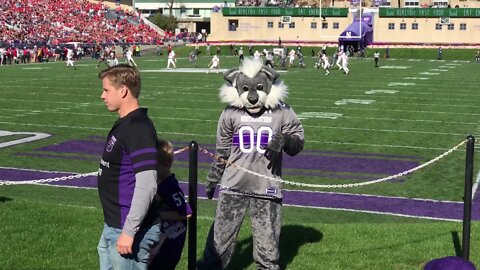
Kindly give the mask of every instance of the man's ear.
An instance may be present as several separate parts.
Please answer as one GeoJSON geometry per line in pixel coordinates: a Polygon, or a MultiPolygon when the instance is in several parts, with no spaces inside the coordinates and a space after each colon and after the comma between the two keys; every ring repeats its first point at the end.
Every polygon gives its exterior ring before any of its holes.
{"type": "Polygon", "coordinates": [[[279,77],[279,73],[278,73],[273,69],[267,66],[263,66],[261,70],[262,71],[266,74],[269,80],[270,80],[273,84],[278,77],[279,77]]]}
{"type": "Polygon", "coordinates": [[[122,85],[119,90],[121,91],[121,95],[123,99],[124,98],[128,95],[129,90],[127,86],[123,85],[122,85]]]}
{"type": "Polygon", "coordinates": [[[229,82],[233,85],[233,83],[240,73],[239,69],[230,69],[224,73],[224,79],[229,82]]]}

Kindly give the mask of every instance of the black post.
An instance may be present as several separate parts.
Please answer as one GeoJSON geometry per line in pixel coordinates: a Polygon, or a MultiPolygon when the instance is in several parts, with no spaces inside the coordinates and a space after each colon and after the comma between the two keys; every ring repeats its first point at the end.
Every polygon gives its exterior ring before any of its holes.
{"type": "Polygon", "coordinates": [[[198,144],[194,141],[192,141],[189,146],[189,194],[188,198],[189,204],[192,210],[192,215],[189,220],[188,227],[188,270],[195,270],[196,268],[197,229],[197,193],[198,171],[198,144]]]}
{"type": "Polygon", "coordinates": [[[462,247],[462,257],[467,260],[469,260],[470,246],[471,216],[472,194],[473,176],[474,150],[475,138],[471,135],[467,136],[466,155],[465,179],[464,196],[464,209],[463,224],[462,247]]]}

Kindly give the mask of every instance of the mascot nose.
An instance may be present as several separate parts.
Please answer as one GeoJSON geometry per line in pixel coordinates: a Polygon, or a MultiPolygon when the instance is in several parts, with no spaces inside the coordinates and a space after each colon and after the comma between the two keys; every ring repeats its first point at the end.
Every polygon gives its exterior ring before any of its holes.
{"type": "Polygon", "coordinates": [[[248,97],[248,101],[252,104],[256,104],[258,101],[258,97],[248,97]]]}

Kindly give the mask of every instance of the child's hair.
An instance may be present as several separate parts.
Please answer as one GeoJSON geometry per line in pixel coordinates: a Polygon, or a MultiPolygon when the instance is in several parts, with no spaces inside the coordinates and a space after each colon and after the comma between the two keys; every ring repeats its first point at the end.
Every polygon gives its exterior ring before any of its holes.
{"type": "Polygon", "coordinates": [[[157,159],[158,163],[160,166],[164,166],[171,167],[172,163],[173,163],[174,153],[174,149],[172,143],[168,141],[162,139],[158,139],[158,144],[157,159]]]}

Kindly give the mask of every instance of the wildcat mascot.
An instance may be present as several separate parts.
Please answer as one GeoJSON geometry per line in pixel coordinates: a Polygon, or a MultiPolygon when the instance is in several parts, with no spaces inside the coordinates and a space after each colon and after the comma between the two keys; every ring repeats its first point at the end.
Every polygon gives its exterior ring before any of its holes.
{"type": "Polygon", "coordinates": [[[239,69],[228,70],[224,75],[226,82],[220,89],[220,99],[228,104],[221,114],[217,128],[216,155],[221,158],[258,174],[252,174],[215,159],[207,176],[206,190],[208,198],[212,199],[216,186],[220,184],[215,220],[208,235],[203,260],[199,262],[198,269],[226,269],[234,252],[236,239],[247,210],[252,221],[253,255],[257,269],[279,269],[279,243],[281,227],[281,211],[282,195],[280,182],[282,158],[282,151],[293,157],[304,149],[304,130],[294,111],[283,102],[287,95],[287,86],[278,79],[279,73],[255,60],[246,59],[239,69]]]}

